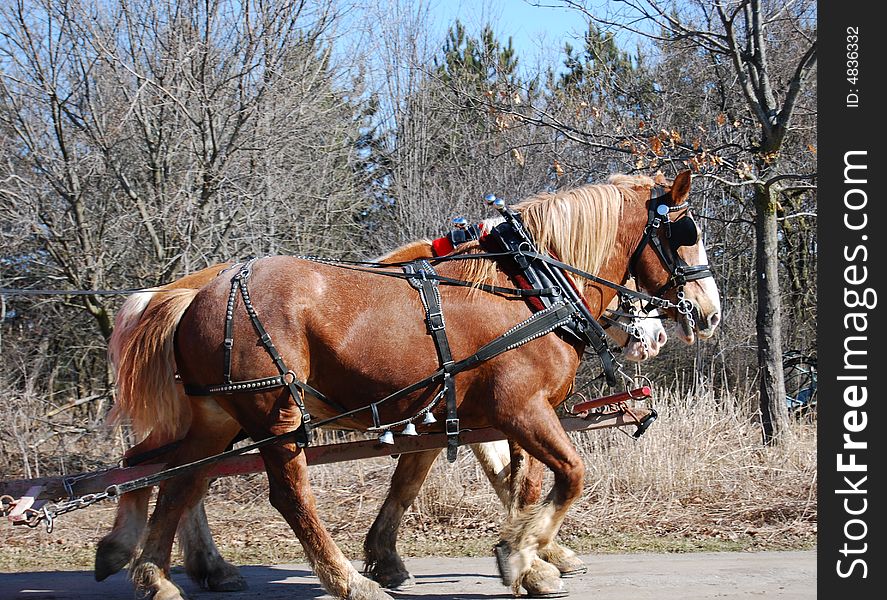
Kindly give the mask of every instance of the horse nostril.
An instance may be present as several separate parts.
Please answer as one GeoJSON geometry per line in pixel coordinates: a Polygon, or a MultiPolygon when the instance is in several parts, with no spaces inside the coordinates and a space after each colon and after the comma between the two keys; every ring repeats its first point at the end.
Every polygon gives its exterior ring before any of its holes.
{"type": "Polygon", "coordinates": [[[708,329],[711,331],[716,328],[720,321],[720,313],[716,312],[711,315],[708,320],[708,329]]]}
{"type": "Polygon", "coordinates": [[[659,331],[659,333],[657,337],[657,341],[659,345],[659,346],[663,346],[666,344],[667,340],[667,335],[664,329],[659,331]]]}

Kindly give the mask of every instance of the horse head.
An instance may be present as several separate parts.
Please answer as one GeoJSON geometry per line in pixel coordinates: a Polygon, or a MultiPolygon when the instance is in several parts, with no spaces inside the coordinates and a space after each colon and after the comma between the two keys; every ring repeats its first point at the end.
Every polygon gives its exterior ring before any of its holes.
{"type": "Polygon", "coordinates": [[[707,263],[707,255],[700,230],[692,215],[689,201],[691,180],[690,171],[683,171],[672,182],[660,176],[647,191],[648,197],[645,203],[647,218],[645,226],[629,264],[629,268],[646,292],[669,300],[677,306],[665,309],[666,315],[679,324],[679,336],[686,344],[692,344],[697,336],[704,339],[712,336],[721,318],[721,310],[719,292],[707,263]]]}
{"type": "MultiPolygon", "coordinates": [[[[622,356],[627,360],[634,362],[642,362],[656,357],[668,339],[658,308],[645,312],[637,301],[624,296],[616,295],[600,319],[607,334],[622,350],[622,356]]],[[[637,290],[634,278],[625,281],[625,287],[637,290]]]]}

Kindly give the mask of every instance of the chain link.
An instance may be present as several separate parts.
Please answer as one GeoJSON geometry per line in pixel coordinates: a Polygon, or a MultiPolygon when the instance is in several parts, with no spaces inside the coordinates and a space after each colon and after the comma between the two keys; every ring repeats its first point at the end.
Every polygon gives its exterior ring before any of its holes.
{"type": "Polygon", "coordinates": [[[638,325],[636,319],[645,318],[638,316],[633,316],[631,321],[624,328],[627,333],[641,344],[643,352],[643,357],[646,358],[650,356],[651,351],[647,337],[638,325]]]}
{"type": "Polygon", "coordinates": [[[677,311],[686,318],[689,328],[694,332],[696,328],[695,318],[692,315],[694,306],[692,302],[686,298],[683,290],[684,286],[682,285],[678,288],[677,297],[678,302],[677,305],[677,311]]]}

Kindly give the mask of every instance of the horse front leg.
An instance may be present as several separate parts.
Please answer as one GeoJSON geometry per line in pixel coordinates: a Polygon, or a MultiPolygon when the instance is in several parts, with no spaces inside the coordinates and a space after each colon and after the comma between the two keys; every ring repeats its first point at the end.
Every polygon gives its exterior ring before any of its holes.
{"type": "MultiPolygon", "coordinates": [[[[517,443],[501,441],[470,445],[483,470],[509,515],[518,512],[540,501],[545,466],[528,454],[517,443]]],[[[549,544],[539,549],[538,553],[541,560],[557,567],[562,577],[572,577],[586,572],[587,568],[574,551],[553,540],[549,544]]],[[[501,561],[507,557],[509,551],[508,542],[501,539],[495,550],[500,574],[506,568],[501,561]]]]}
{"type": "MultiPolygon", "coordinates": [[[[538,552],[552,544],[569,507],[581,493],[584,477],[584,464],[563,429],[553,409],[543,396],[537,395],[519,411],[508,410],[509,417],[496,425],[529,454],[554,472],[554,483],[550,491],[542,501],[522,508],[516,506],[503,532],[504,548],[500,548],[503,580],[517,596],[523,586],[532,596],[558,597],[566,594],[562,586],[559,569],[541,560],[538,552]]],[[[512,490],[517,489],[518,482],[512,480],[512,490]]]]}
{"type": "Polygon", "coordinates": [[[303,547],[309,562],[325,590],[335,598],[351,600],[393,600],[377,583],[359,574],[336,545],[318,517],[315,500],[308,481],[307,465],[304,453],[291,441],[261,448],[269,481],[271,503],[282,515],[290,525],[303,547]]]}
{"type": "Polygon", "coordinates": [[[497,441],[475,444],[469,446],[488,480],[492,486],[507,514],[511,511],[513,494],[511,488],[511,462],[509,444],[505,439],[497,441]]]}
{"type": "MultiPolygon", "coordinates": [[[[511,485],[514,499],[513,514],[526,510],[540,501],[544,476],[544,465],[516,444],[511,442],[510,446],[511,454],[512,476],[511,485]]],[[[587,568],[574,551],[558,543],[556,539],[551,539],[548,543],[538,548],[538,558],[556,567],[562,577],[572,577],[586,572],[587,568]]],[[[541,570],[547,570],[547,566],[542,565],[541,570]]]]}
{"type": "Polygon", "coordinates": [[[408,571],[397,551],[396,544],[400,525],[405,512],[415,500],[440,450],[401,454],[391,480],[388,494],[373,524],[368,533],[364,543],[365,561],[364,573],[384,587],[391,589],[402,589],[411,586],[415,579],[408,571]]]}

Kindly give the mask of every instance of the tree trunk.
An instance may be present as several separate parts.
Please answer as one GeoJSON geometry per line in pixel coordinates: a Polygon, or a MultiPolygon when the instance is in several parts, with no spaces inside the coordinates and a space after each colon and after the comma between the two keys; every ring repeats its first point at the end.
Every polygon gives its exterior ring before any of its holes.
{"type": "Polygon", "coordinates": [[[763,430],[763,440],[766,445],[776,444],[787,428],[788,414],[785,402],[785,390],[782,361],[782,326],[780,310],[780,291],[777,254],[778,244],[776,212],[776,203],[769,188],[760,184],[755,191],[756,216],[755,220],[756,242],[757,313],[756,326],[758,350],[760,403],[763,430]]]}

